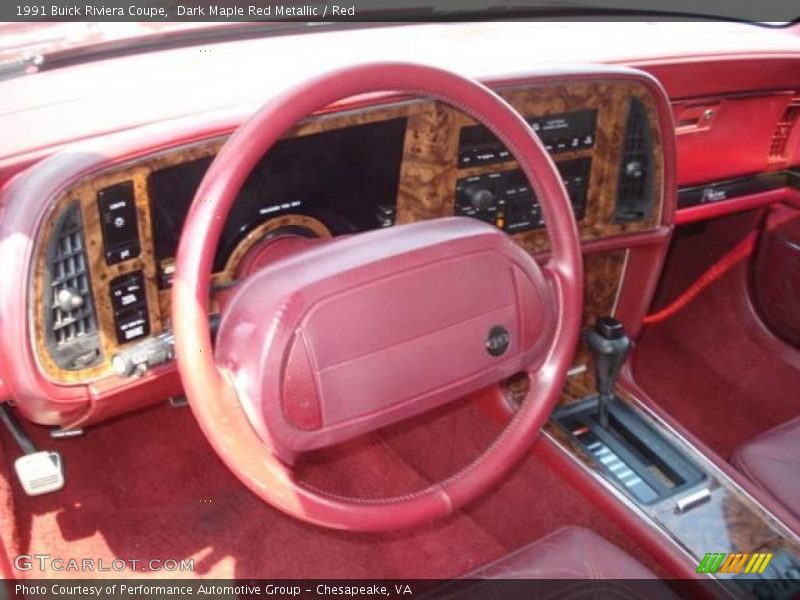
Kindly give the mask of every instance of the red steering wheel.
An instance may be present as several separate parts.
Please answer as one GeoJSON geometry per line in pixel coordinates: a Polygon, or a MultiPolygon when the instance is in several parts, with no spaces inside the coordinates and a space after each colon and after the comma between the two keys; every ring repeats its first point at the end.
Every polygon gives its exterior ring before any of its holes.
{"type": "Polygon", "coordinates": [[[436,68],[414,64],[378,63],[342,69],[313,79],[274,98],[244,123],[223,147],[206,174],[187,217],[179,245],[172,308],[179,370],[192,410],[213,447],[241,481],[266,502],[302,520],[333,528],[374,531],[407,527],[446,516],[490,487],[530,448],[558,398],[577,343],[582,307],[582,264],[579,239],[569,199],[551,158],[521,116],[506,102],[482,84],[436,68]],[[408,92],[450,103],[489,128],[514,154],[541,203],[551,240],[551,257],[542,268],[502,231],[471,218],[447,218],[390,228],[328,241],[275,260],[251,273],[224,307],[215,347],[211,343],[208,314],[213,257],[227,216],[246,179],[260,158],[299,120],[341,99],[380,91],[408,92]],[[499,381],[519,371],[527,371],[532,384],[527,399],[496,441],[482,455],[458,473],[423,490],[399,497],[369,500],[337,496],[308,487],[295,477],[292,465],[301,452],[326,447],[423,412],[499,381]]]}

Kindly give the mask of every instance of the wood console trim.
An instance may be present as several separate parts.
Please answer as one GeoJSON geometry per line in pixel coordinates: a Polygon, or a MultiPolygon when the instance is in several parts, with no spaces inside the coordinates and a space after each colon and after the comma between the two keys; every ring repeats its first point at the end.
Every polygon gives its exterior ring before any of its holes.
{"type": "MultiPolygon", "coordinates": [[[[165,151],[113,167],[78,182],[53,201],[53,210],[38,236],[31,316],[34,322],[35,353],[46,376],[56,383],[83,383],[111,375],[110,356],[118,349],[108,285],[112,278],[138,270],[144,271],[152,335],[161,332],[169,315],[169,292],[159,292],[147,186],[149,174],[158,169],[215,155],[226,141],[223,137],[165,151]],[[54,223],[72,202],[80,203],[103,361],[96,366],[79,371],[63,371],[53,362],[45,345],[45,322],[42,307],[43,277],[46,267],[46,245],[54,223]],[[114,265],[105,265],[97,191],[124,181],[133,181],[141,249],[139,257],[114,265]]],[[[585,217],[577,226],[582,241],[656,230],[661,223],[664,205],[664,171],[661,132],[656,101],[644,82],[611,76],[607,79],[504,87],[498,92],[526,117],[597,108],[598,114],[595,148],[572,152],[562,152],[554,157],[556,161],[592,156],[585,217]],[[628,107],[631,96],[641,100],[649,116],[655,156],[653,179],[655,207],[652,216],[644,222],[614,224],[613,211],[628,107]]],[[[517,169],[515,161],[467,170],[458,168],[458,143],[461,127],[475,123],[472,119],[449,105],[424,99],[399,102],[310,117],[287,133],[287,138],[404,117],[407,123],[397,196],[396,223],[400,224],[453,215],[456,180],[473,174],[517,169]]],[[[516,233],[512,237],[530,253],[546,251],[550,243],[545,230],[516,233]]],[[[603,265],[595,281],[599,283],[609,274],[603,265]]],[[[226,274],[217,274],[214,281],[224,281],[226,274]]],[[[607,292],[600,303],[607,309],[607,292]]],[[[587,271],[595,270],[590,260],[587,271]]]]}
{"type": "MultiPolygon", "coordinates": [[[[584,307],[581,327],[581,331],[585,331],[595,323],[599,318],[607,315],[614,316],[616,311],[616,304],[624,276],[629,250],[624,248],[602,252],[584,254],[584,307]]],[[[578,343],[573,365],[573,375],[568,378],[566,388],[570,393],[570,397],[582,398],[594,391],[594,381],[591,375],[592,362],[586,342],[582,338],[578,343]]]]}
{"type": "MultiPolygon", "coordinates": [[[[662,532],[699,563],[707,552],[719,552],[731,554],[761,552],[773,553],[784,551],[800,558],[800,539],[764,508],[690,443],[660,419],[632,394],[624,389],[617,389],[617,395],[639,413],[680,451],[697,465],[709,478],[697,488],[707,488],[711,494],[708,500],[682,513],[676,510],[676,500],[693,493],[693,489],[648,506],[634,501],[612,483],[599,468],[595,460],[570,436],[550,420],[545,427],[546,434],[568,455],[619,499],[647,518],[652,527],[662,532]]],[[[569,390],[565,390],[562,402],[567,403],[576,400],[569,390]]],[[[715,577],[727,579],[735,575],[718,573],[715,577]]]]}

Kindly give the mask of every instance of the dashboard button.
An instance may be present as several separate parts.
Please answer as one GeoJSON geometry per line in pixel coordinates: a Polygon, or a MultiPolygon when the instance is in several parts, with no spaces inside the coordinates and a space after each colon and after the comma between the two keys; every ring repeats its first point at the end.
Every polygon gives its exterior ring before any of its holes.
{"type": "Polygon", "coordinates": [[[475,151],[470,149],[471,150],[462,150],[459,154],[459,167],[463,168],[471,166],[476,162],[475,157],[475,151]]]}
{"type": "Polygon", "coordinates": [[[138,223],[134,195],[134,190],[132,181],[127,181],[98,191],[98,206],[100,214],[104,243],[106,263],[112,265],[135,257],[140,254],[140,246],[138,234],[138,223]]]}
{"type": "Polygon", "coordinates": [[[129,308],[145,304],[145,293],[143,273],[139,271],[118,277],[111,281],[110,286],[111,297],[113,308],[115,313],[119,313],[129,308]]]}
{"type": "Polygon", "coordinates": [[[149,335],[150,331],[150,325],[146,305],[140,307],[131,309],[124,311],[116,316],[115,322],[116,334],[118,343],[123,344],[143,337],[149,335]]]}
{"type": "Polygon", "coordinates": [[[494,149],[490,148],[486,148],[477,151],[475,155],[475,161],[482,164],[493,162],[497,160],[497,153],[494,149]]]}

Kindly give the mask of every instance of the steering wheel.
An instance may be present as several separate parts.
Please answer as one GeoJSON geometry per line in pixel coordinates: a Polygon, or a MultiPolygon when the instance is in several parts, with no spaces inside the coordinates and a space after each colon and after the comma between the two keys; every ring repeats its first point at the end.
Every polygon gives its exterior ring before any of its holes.
{"type": "Polygon", "coordinates": [[[304,521],[337,529],[375,531],[408,527],[444,517],[487,490],[531,447],[559,397],[575,350],[582,311],[582,263],[578,233],[567,193],[548,153],[522,117],[500,97],[480,83],[437,68],[406,63],[375,63],[341,69],[312,79],[274,98],[245,122],[225,144],[205,175],[186,219],[177,254],[172,307],[178,367],[189,403],[206,437],[229,468],[262,500],[304,521]],[[345,97],[399,90],[452,104],[490,129],[515,156],[541,203],[551,241],[550,258],[541,267],[502,231],[475,219],[452,217],[378,230],[319,243],[262,265],[236,287],[224,308],[214,348],[209,329],[210,284],[214,254],[228,214],[249,173],[265,153],[299,120],[345,97]],[[531,383],[527,399],[491,446],[463,470],[420,491],[398,497],[375,499],[346,498],[311,488],[296,478],[292,465],[303,452],[329,446],[400,421],[498,382],[520,371],[527,371],[531,383]]]}

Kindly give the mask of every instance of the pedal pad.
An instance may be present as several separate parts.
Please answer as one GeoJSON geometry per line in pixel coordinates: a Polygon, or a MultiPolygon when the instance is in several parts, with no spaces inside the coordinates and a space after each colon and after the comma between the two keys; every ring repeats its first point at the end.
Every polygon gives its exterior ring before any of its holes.
{"type": "Polygon", "coordinates": [[[23,455],[15,461],[14,466],[19,480],[27,496],[35,496],[58,491],[64,487],[65,481],[62,459],[58,452],[40,451],[34,453],[23,455]]]}

